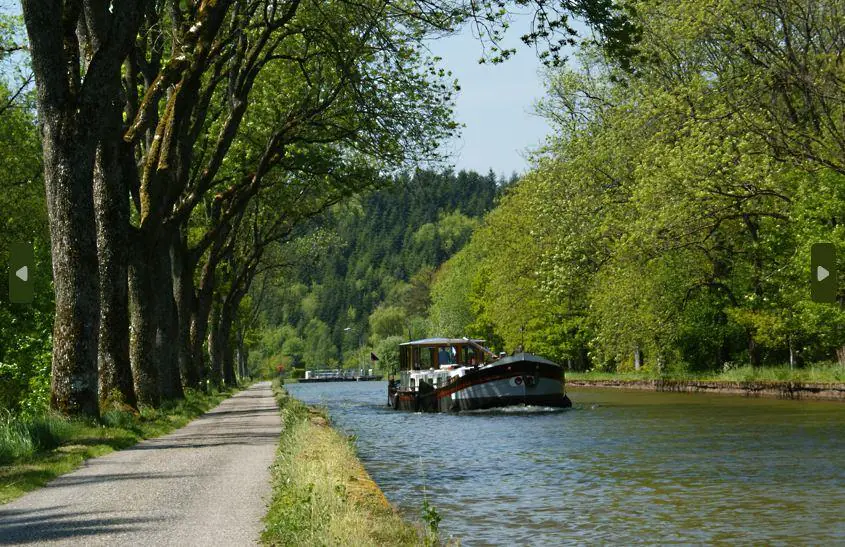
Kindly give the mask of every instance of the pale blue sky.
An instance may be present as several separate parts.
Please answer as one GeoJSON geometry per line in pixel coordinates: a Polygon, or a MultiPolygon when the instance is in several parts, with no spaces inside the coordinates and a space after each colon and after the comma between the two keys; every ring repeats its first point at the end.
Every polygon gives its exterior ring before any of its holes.
{"type": "Polygon", "coordinates": [[[465,124],[460,138],[446,146],[446,150],[451,151],[456,170],[471,169],[485,174],[491,167],[495,173],[509,177],[513,172],[524,173],[529,167],[525,150],[541,145],[552,129],[545,120],[533,113],[533,105],[545,92],[541,73],[542,65],[533,49],[521,43],[518,37],[528,28],[529,18],[519,16],[514,21],[504,45],[517,48],[517,53],[504,63],[497,65],[487,64],[479,65],[478,60],[482,54],[481,44],[473,35],[471,28],[465,27],[460,34],[430,42],[430,49],[434,54],[443,58],[442,65],[453,72],[462,88],[456,100],[455,117],[458,122],[465,124]]]}

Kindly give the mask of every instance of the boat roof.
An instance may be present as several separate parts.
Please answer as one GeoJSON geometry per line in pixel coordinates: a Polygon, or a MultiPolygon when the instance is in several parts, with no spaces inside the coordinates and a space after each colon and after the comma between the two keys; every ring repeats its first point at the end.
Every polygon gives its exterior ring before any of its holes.
{"type": "Polygon", "coordinates": [[[562,366],[555,362],[540,356],[526,352],[520,352],[499,359],[492,364],[499,366],[513,362],[520,361],[524,361],[538,363],[543,363],[560,367],[562,366]]]}
{"type": "Polygon", "coordinates": [[[428,338],[419,340],[411,341],[400,344],[400,346],[420,346],[424,347],[437,346],[445,346],[462,345],[471,343],[480,344],[486,341],[485,340],[479,339],[457,338],[428,338]]]}

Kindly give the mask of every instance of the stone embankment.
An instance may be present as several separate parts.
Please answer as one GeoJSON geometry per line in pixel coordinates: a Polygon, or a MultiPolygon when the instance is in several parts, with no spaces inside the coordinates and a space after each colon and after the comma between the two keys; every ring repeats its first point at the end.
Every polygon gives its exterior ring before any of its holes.
{"type": "Polygon", "coordinates": [[[712,381],[674,380],[663,379],[651,380],[589,380],[573,379],[566,382],[568,387],[587,387],[610,388],[667,392],[709,393],[790,399],[835,400],[845,402],[845,383],[811,383],[767,381],[746,381],[740,382],[712,381]]]}

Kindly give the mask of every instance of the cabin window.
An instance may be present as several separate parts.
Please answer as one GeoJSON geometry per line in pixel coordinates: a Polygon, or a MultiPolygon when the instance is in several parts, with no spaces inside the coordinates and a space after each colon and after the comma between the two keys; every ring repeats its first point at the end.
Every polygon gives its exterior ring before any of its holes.
{"type": "Polygon", "coordinates": [[[429,349],[422,349],[420,352],[420,368],[424,370],[435,367],[434,366],[436,354],[435,352],[436,350],[437,349],[433,348],[429,349]]]}
{"type": "Polygon", "coordinates": [[[409,361],[411,347],[407,346],[400,346],[400,370],[407,370],[411,367],[409,361]]]}
{"type": "Polygon", "coordinates": [[[466,347],[465,350],[465,364],[469,365],[473,365],[482,364],[483,360],[477,349],[472,347],[466,347]]]}
{"type": "Polygon", "coordinates": [[[409,382],[409,386],[411,391],[415,391],[415,378],[411,377],[409,382]]]}

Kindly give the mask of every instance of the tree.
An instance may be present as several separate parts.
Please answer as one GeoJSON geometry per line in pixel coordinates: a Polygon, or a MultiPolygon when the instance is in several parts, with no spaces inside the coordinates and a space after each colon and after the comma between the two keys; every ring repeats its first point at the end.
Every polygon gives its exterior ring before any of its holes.
{"type": "Polygon", "coordinates": [[[331,343],[331,334],[328,325],[317,319],[312,319],[306,326],[304,330],[304,340],[303,363],[310,368],[324,368],[331,363],[337,354],[337,348],[331,343]]]}
{"type": "Polygon", "coordinates": [[[23,1],[22,6],[30,44],[30,52],[37,91],[37,103],[42,134],[45,182],[51,235],[56,309],[53,333],[52,406],[62,412],[98,415],[98,381],[99,275],[93,193],[93,174],[97,147],[100,141],[119,142],[122,134],[112,132],[111,109],[119,90],[120,68],[132,47],[145,3],[141,1],[122,2],[111,10],[103,3],[80,2],[41,2],[23,1]],[[85,29],[85,35],[76,34],[79,29],[85,29]]]}
{"type": "Polygon", "coordinates": [[[580,69],[549,71],[550,94],[538,108],[555,126],[556,134],[536,156],[535,169],[512,187],[474,233],[467,247],[438,273],[431,316],[433,324],[468,329],[492,339],[501,336],[507,348],[523,344],[554,358],[613,369],[637,365],[663,372],[670,368],[710,370],[738,360],[755,366],[807,359],[830,359],[843,342],[841,310],[808,302],[806,275],[809,244],[816,240],[842,242],[841,203],[842,173],[838,166],[836,128],[820,117],[839,116],[838,86],[831,63],[842,30],[828,5],[805,8],[795,3],[776,1],[759,3],[713,2],[700,9],[689,3],[638,3],[635,21],[643,31],[637,58],[624,68],[594,47],[582,49],[580,69]]]}
{"type": "MultiPolygon", "coordinates": [[[[226,242],[249,203],[277,169],[299,172],[296,162],[316,150],[327,160],[326,149],[334,147],[334,157],[353,164],[393,168],[412,158],[436,156],[438,139],[451,133],[447,74],[421,55],[423,39],[468,21],[475,24],[494,62],[510,54],[497,48],[507,13],[495,2],[438,1],[424,4],[381,2],[252,2],[152,3],[139,0],[116,5],[86,0],[23,4],[43,135],[44,174],[51,236],[56,310],[53,351],[53,406],[66,413],[97,415],[97,393],[118,390],[129,403],[134,395],[126,379],[131,365],[135,395],[142,405],[181,395],[180,375],[190,384],[200,376],[188,362],[187,333],[191,332],[191,363],[201,358],[198,349],[209,312],[220,320],[214,273],[230,250],[226,242]],[[201,205],[207,207],[210,224],[191,250],[187,235],[201,205]],[[273,113],[252,106],[266,104],[264,97],[278,95],[273,113]],[[200,268],[200,286],[191,290],[193,268],[200,268]],[[282,94],[268,74],[283,75],[282,94]]],[[[608,51],[628,52],[636,32],[626,17],[609,2],[584,1],[559,8],[533,1],[538,16],[525,42],[546,48],[551,60],[559,57],[558,31],[570,42],[566,14],[581,15],[604,35],[608,51]]],[[[359,189],[345,179],[332,181],[348,195],[359,189]]]]}
{"type": "Polygon", "coordinates": [[[382,306],[373,311],[369,318],[370,330],[374,339],[384,339],[393,336],[402,336],[406,330],[405,323],[407,316],[406,312],[401,308],[393,306],[382,306]]]}

